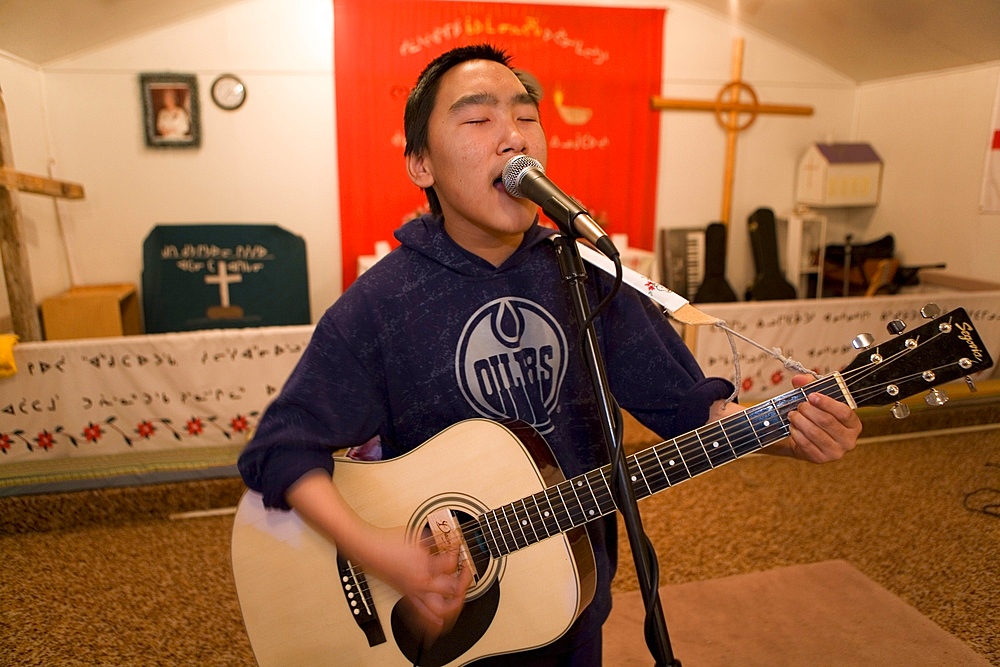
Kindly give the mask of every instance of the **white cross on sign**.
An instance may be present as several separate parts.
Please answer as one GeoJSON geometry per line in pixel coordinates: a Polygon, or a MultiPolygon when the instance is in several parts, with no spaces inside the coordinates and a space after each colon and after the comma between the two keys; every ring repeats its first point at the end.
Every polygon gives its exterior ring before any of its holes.
{"type": "Polygon", "coordinates": [[[239,274],[228,275],[226,261],[217,261],[218,269],[218,276],[206,275],[205,280],[206,284],[218,284],[220,293],[220,305],[225,308],[230,306],[229,284],[242,282],[242,276],[239,274]]]}

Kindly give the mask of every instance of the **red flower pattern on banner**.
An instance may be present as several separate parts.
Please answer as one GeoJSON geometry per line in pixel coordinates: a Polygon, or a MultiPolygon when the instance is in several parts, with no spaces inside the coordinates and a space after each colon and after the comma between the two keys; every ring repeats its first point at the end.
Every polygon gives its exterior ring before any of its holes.
{"type": "Polygon", "coordinates": [[[36,441],[39,447],[47,451],[52,449],[54,445],[54,438],[53,434],[47,431],[43,431],[36,436],[36,441]]]}
{"type": "Polygon", "coordinates": [[[741,389],[743,392],[747,392],[751,390],[754,386],[754,382],[752,378],[747,377],[742,380],[741,389]]]}
{"type": "MultiPolygon", "coordinates": [[[[193,416],[186,422],[182,433],[171,427],[170,420],[165,418],[155,418],[139,421],[134,431],[141,439],[152,440],[160,431],[159,423],[163,425],[163,430],[175,440],[180,440],[185,435],[193,437],[201,437],[209,426],[219,430],[227,439],[231,439],[232,434],[248,434],[252,429],[253,420],[260,414],[256,410],[230,417],[211,415],[200,417],[193,416]],[[228,428],[223,427],[219,422],[228,423],[228,428]]],[[[0,432],[0,454],[9,454],[16,442],[23,442],[28,452],[43,451],[50,451],[55,448],[60,437],[67,439],[75,447],[79,446],[77,439],[61,425],[56,425],[49,429],[43,429],[32,439],[21,430],[0,432]]],[[[117,416],[112,415],[99,422],[90,421],[82,430],[81,436],[86,442],[98,444],[113,431],[119,433],[127,445],[133,446],[132,440],[127,433],[116,425],[117,416]]]]}
{"type": "Polygon", "coordinates": [[[771,383],[776,386],[782,383],[784,379],[784,375],[782,371],[778,370],[773,373],[771,377],[771,383]]]}
{"type": "Polygon", "coordinates": [[[200,435],[204,430],[204,424],[200,418],[192,417],[186,424],[186,430],[189,435],[200,435]]]}
{"type": "Polygon", "coordinates": [[[100,425],[90,422],[88,426],[83,431],[83,435],[87,441],[95,443],[98,442],[104,433],[100,425]]]}
{"type": "Polygon", "coordinates": [[[155,434],[156,428],[149,419],[138,424],[136,431],[140,437],[147,439],[151,438],[155,434]]]}

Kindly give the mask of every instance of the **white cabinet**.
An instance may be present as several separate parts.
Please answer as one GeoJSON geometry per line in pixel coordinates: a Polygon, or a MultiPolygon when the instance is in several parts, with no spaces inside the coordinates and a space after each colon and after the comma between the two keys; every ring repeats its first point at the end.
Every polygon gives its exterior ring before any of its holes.
{"type": "Polygon", "coordinates": [[[784,244],[784,267],[787,279],[795,286],[799,298],[810,296],[821,297],[823,286],[823,269],[827,230],[827,217],[807,207],[799,206],[785,217],[784,244]],[[808,294],[810,276],[815,276],[815,294],[808,294]]]}

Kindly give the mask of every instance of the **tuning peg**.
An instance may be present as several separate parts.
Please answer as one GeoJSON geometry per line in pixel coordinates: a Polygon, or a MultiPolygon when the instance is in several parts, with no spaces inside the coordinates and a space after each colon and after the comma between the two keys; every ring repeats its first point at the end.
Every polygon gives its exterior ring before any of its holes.
{"type": "Polygon", "coordinates": [[[897,419],[903,419],[907,418],[910,414],[910,407],[900,402],[896,402],[894,406],[890,409],[891,414],[897,419]]]}
{"type": "Polygon", "coordinates": [[[898,335],[905,331],[907,325],[903,321],[899,319],[894,319],[888,323],[886,327],[888,331],[891,335],[898,335]]]}
{"type": "Polygon", "coordinates": [[[965,376],[965,380],[969,389],[971,393],[976,393],[978,390],[974,382],[971,377],[972,376],[965,376]]]}
{"type": "Polygon", "coordinates": [[[934,303],[929,303],[923,307],[920,312],[922,316],[926,319],[932,319],[938,317],[942,313],[942,309],[938,305],[934,303]]]}
{"type": "Polygon", "coordinates": [[[946,393],[935,388],[934,387],[925,398],[926,404],[930,406],[943,406],[949,399],[946,393]]]}
{"type": "Polygon", "coordinates": [[[856,349],[866,349],[870,347],[874,344],[874,337],[869,333],[861,333],[852,340],[852,346],[856,349]]]}

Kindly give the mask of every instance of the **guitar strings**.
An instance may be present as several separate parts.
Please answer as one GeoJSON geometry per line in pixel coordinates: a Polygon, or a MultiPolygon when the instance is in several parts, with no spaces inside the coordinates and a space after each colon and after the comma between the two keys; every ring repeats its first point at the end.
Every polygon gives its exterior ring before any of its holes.
{"type": "Polygon", "coordinates": [[[371,594],[371,590],[362,567],[355,565],[351,559],[347,559],[348,569],[351,579],[359,590],[362,597],[362,601],[369,613],[371,613],[369,601],[374,602],[371,594]]]}
{"type": "MultiPolygon", "coordinates": [[[[735,423],[744,422],[744,426],[727,429],[717,421],[632,456],[636,466],[633,477],[637,481],[640,476],[651,494],[736,459],[746,453],[736,454],[738,450],[751,443],[755,452],[763,447],[752,423],[762,420],[760,406],[755,406],[721,421],[731,426],[735,423]],[[657,453],[667,444],[673,445],[682,459],[689,459],[697,452],[699,467],[679,481],[672,482],[657,453]],[[721,430],[734,455],[717,464],[713,461],[700,436],[707,431],[721,430]],[[659,469],[658,473],[651,483],[642,472],[659,469]]],[[[530,496],[533,505],[538,509],[540,497],[551,510],[551,517],[559,533],[580,526],[593,519],[613,512],[615,505],[605,473],[610,470],[607,465],[588,473],[559,483],[530,496]],[[565,499],[569,495],[582,510],[573,513],[565,499]],[[553,504],[553,492],[559,496],[558,505],[567,508],[560,513],[553,504]],[[583,521],[574,520],[574,513],[583,516],[583,521]],[[600,509],[600,515],[594,515],[594,507],[600,509]],[[586,488],[586,493],[581,499],[580,490],[586,488]]],[[[461,529],[465,533],[486,523],[490,533],[497,532],[499,537],[494,537],[495,545],[508,553],[517,549],[522,540],[525,547],[552,535],[541,515],[533,515],[523,498],[515,502],[488,512],[476,520],[462,523],[461,529]],[[519,502],[527,510],[515,526],[510,523],[507,507],[516,519],[521,513],[516,506],[519,502]],[[517,548],[511,549],[511,542],[517,548]]],[[[774,441],[788,434],[786,414],[805,397],[804,387],[784,395],[784,399],[801,393],[802,398],[789,403],[785,410],[774,405],[768,413],[775,412],[781,419],[774,441]]],[[[809,385],[810,389],[830,395],[841,392],[836,378],[828,377],[809,385]]],[[[848,379],[865,374],[864,368],[848,373],[848,379]]],[[[694,462],[685,461],[685,467],[694,462]]]]}

